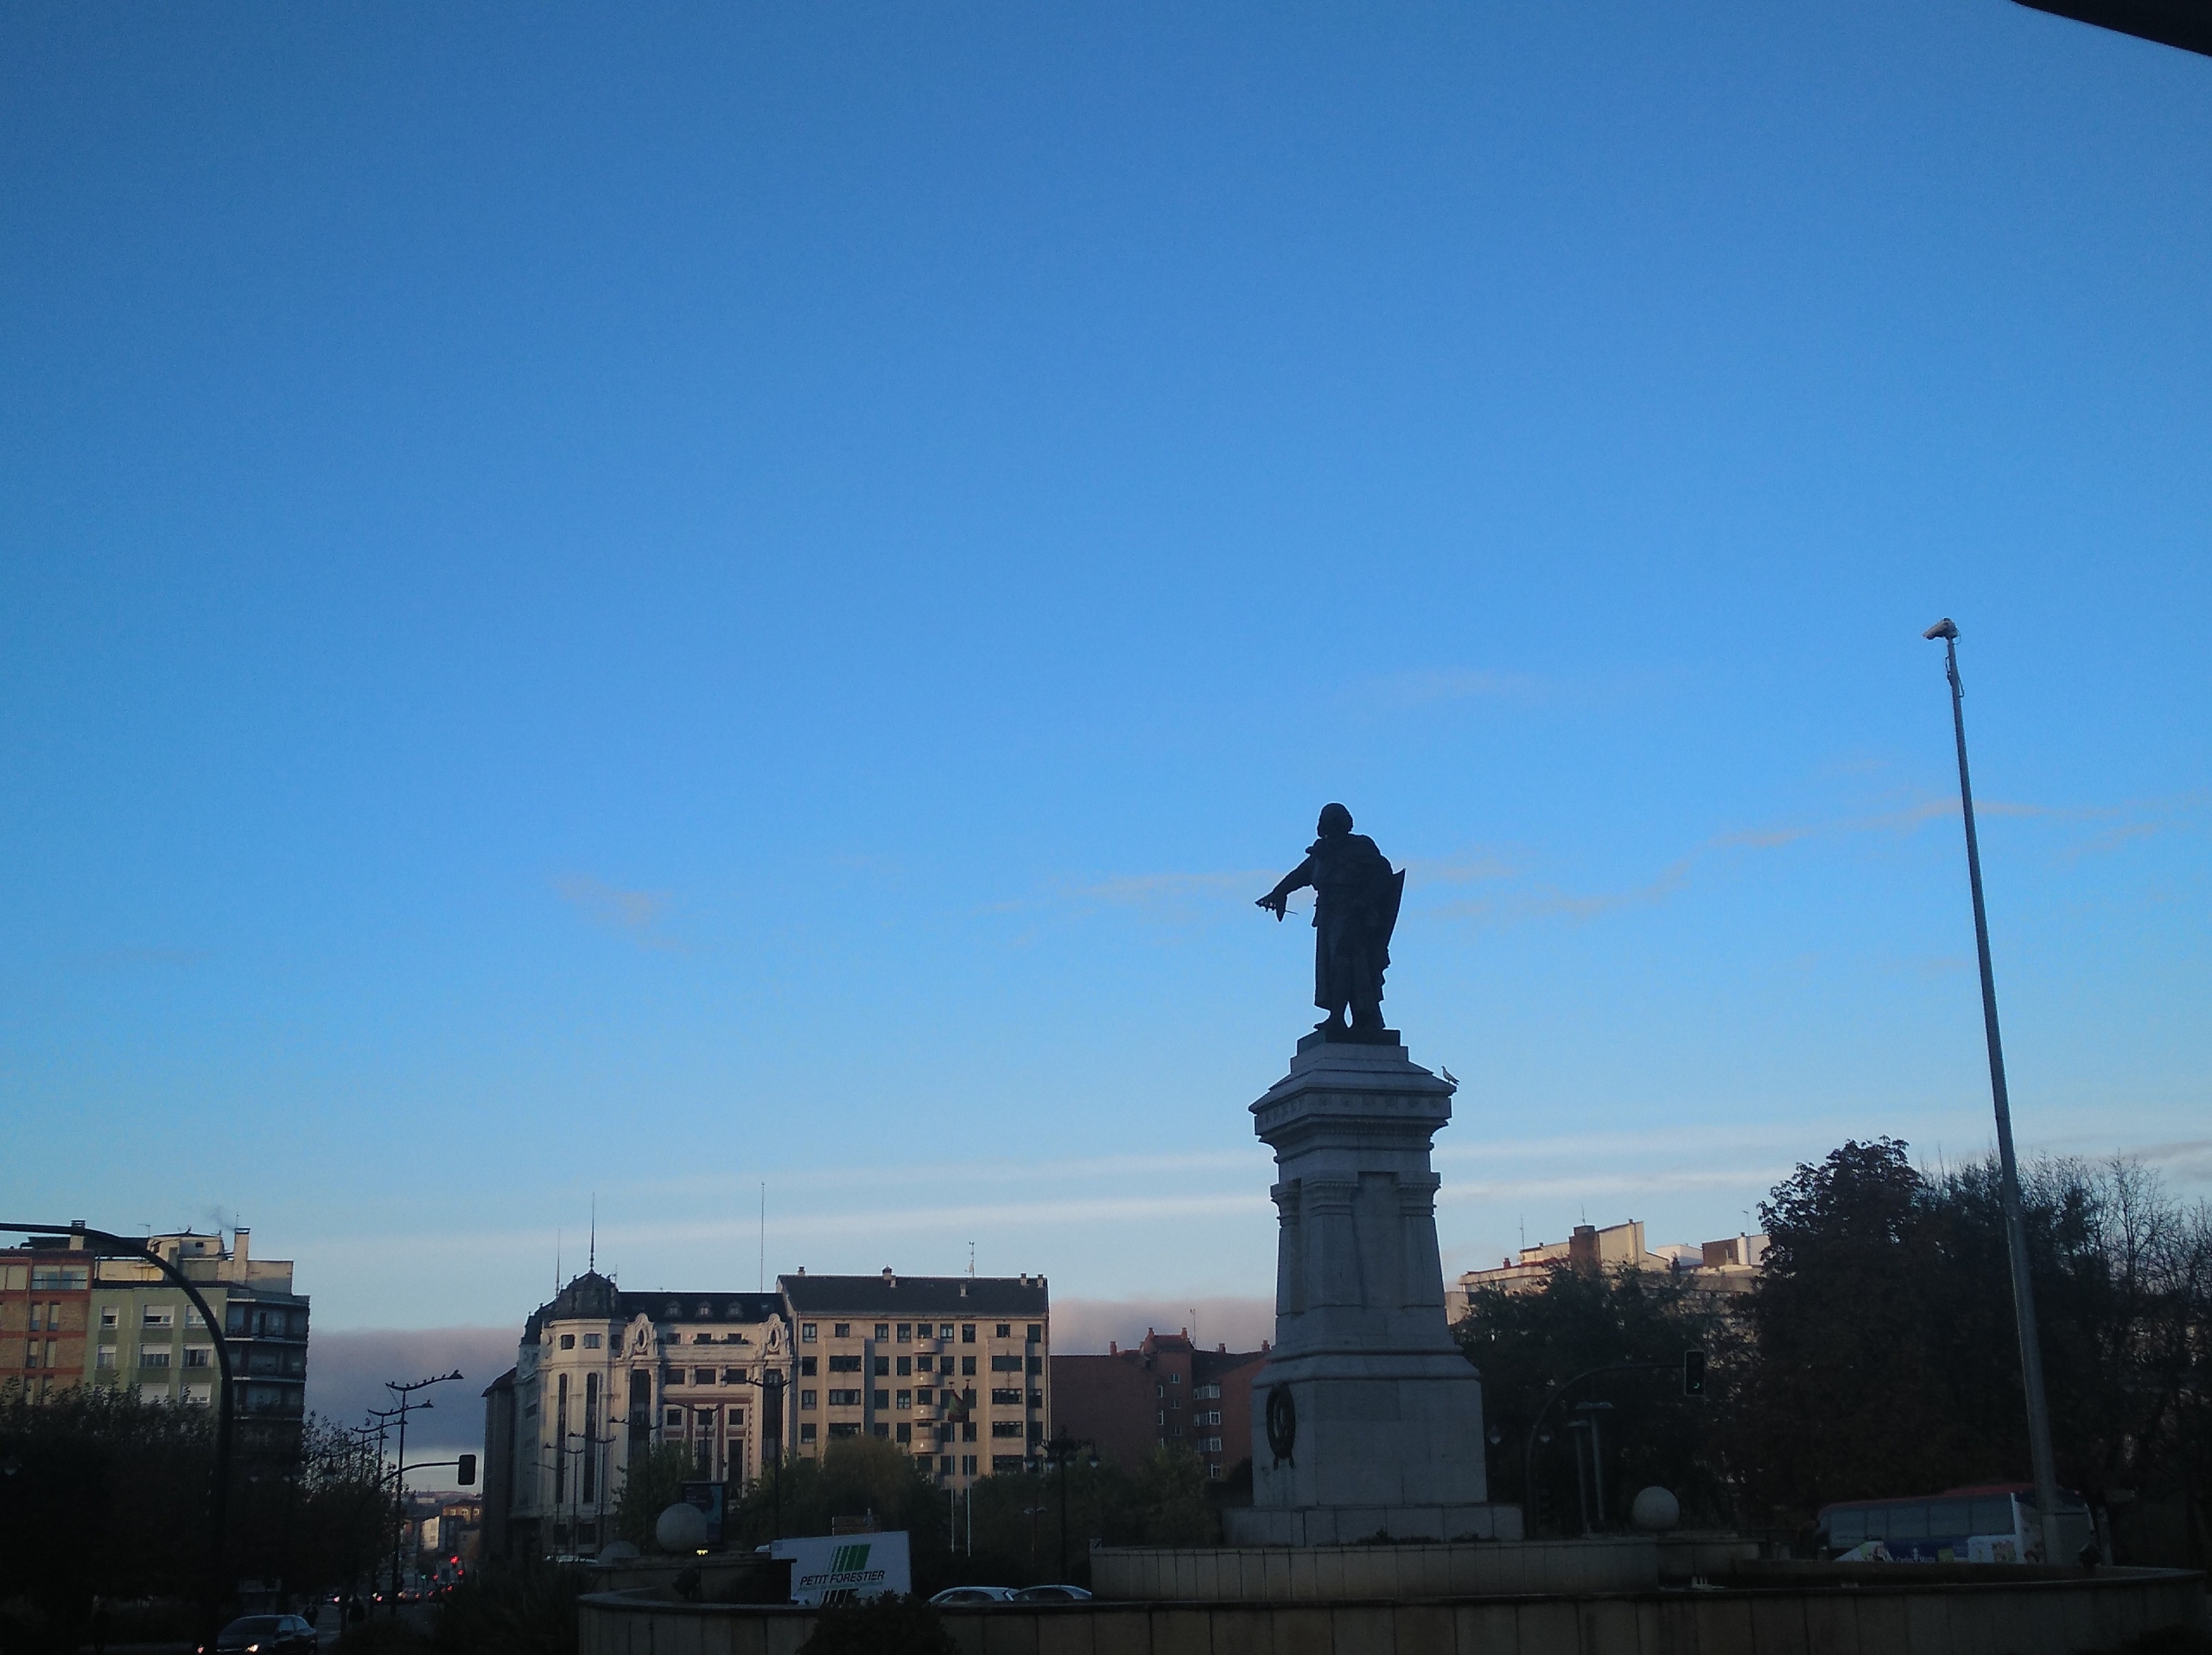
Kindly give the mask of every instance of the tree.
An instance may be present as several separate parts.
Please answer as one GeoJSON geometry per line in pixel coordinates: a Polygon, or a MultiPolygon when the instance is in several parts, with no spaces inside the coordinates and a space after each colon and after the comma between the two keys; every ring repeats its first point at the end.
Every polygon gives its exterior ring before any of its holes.
{"type": "Polygon", "coordinates": [[[659,1516],[671,1505],[683,1499],[683,1484],[698,1478],[696,1461],[689,1447],[680,1442],[659,1442],[630,1458],[612,1521],[616,1536],[650,1553],[658,1550],[656,1531],[659,1516]]]}
{"type": "Polygon", "coordinates": [[[147,1401],[119,1388],[79,1386],[32,1401],[17,1390],[0,1399],[0,1465],[6,1466],[5,1498],[0,1499],[0,1602],[21,1598],[43,1628],[26,1647],[73,1647],[94,1595],[109,1599],[194,1596],[205,1584],[209,1557],[208,1493],[213,1466],[212,1431],[205,1411],[147,1401]]]}
{"type": "MultiPolygon", "coordinates": [[[[1845,1143],[1818,1165],[1801,1165],[1761,1207],[1770,1249],[1750,1308],[1754,1349],[1745,1366],[1735,1449],[1747,1510],[1777,1525],[1801,1526],[1829,1501],[1912,1494],[1981,1481],[2027,1480],[2029,1459],[1999,1169],[1988,1161],[1930,1176],[1912,1166],[1902,1142],[1845,1143]]],[[[2118,1159],[2098,1168],[2072,1160],[2040,1162],[2023,1173],[2024,1219],[2061,1483],[2094,1504],[2163,1499],[2192,1525],[2212,1491],[2206,1414],[2212,1376],[2212,1223],[2203,1208],[2181,1208],[2140,1165],[2118,1159]]]]}
{"type": "Polygon", "coordinates": [[[1532,1526],[1562,1531],[1580,1522],[1579,1462],[1567,1430],[1576,1403],[1599,1403],[1608,1509],[1593,1515],[1604,1525],[1623,1525],[1636,1492],[1655,1483],[1673,1490],[1693,1522],[1724,1523],[1733,1504],[1723,1454],[1726,1377],[1740,1361],[1741,1341],[1673,1281],[1633,1270],[1614,1274],[1554,1270],[1538,1293],[1479,1290],[1455,1332],[1464,1350],[1483,1375],[1485,1421],[1500,1439],[1490,1454],[1491,1499],[1522,1504],[1532,1526]],[[1624,1364],[1649,1364],[1653,1371],[1604,1373],[1586,1380],[1544,1414],[1549,1441],[1536,1447],[1535,1500],[1525,1485],[1524,1449],[1531,1425],[1554,1389],[1588,1370],[1624,1364]],[[1703,1401],[1683,1398],[1677,1377],[1684,1350],[1704,1348],[1711,1357],[1712,1395],[1703,1401]]]}

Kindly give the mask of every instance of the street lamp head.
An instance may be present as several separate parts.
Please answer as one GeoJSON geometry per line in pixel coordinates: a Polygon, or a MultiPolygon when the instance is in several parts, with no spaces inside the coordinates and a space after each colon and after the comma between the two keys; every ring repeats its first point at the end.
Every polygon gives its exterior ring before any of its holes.
{"type": "Polygon", "coordinates": [[[1945,617],[1925,630],[1923,638],[1929,640],[1941,640],[1948,641],[1955,640],[1959,635],[1958,629],[1951,619],[1945,617]]]}

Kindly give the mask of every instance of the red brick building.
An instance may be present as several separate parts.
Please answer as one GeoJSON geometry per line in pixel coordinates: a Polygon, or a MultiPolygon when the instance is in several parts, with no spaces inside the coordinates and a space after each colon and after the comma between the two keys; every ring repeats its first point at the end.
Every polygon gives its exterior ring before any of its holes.
{"type": "Polygon", "coordinates": [[[1131,1468],[1162,1448],[1188,1448],[1201,1457],[1213,1479],[1224,1478],[1249,1456],[1251,1384],[1268,1350],[1230,1353],[1224,1345],[1211,1353],[1195,1348],[1185,1332],[1165,1335],[1149,1330],[1141,1346],[1125,1350],[1112,1345],[1106,1355],[1053,1355],[1052,1359],[1056,1435],[1094,1442],[1102,1460],[1131,1468]]]}
{"type": "Polygon", "coordinates": [[[66,1239],[35,1238],[28,1246],[0,1251],[0,1396],[20,1395],[39,1399],[55,1389],[76,1385],[85,1378],[91,1298],[91,1254],[70,1247],[66,1239]]]}

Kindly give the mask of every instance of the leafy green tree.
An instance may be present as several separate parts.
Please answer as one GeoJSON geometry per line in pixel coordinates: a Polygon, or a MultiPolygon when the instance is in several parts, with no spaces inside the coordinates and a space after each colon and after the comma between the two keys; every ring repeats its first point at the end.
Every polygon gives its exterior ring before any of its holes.
{"type": "Polygon", "coordinates": [[[0,1507],[0,1602],[21,1600],[29,1622],[0,1632],[25,1648],[74,1647],[95,1595],[111,1601],[148,1597],[198,1597],[208,1583],[208,1495],[213,1468],[212,1432],[206,1411],[141,1401],[130,1391],[81,1385],[32,1401],[17,1390],[0,1398],[0,1463],[8,1472],[0,1507]]]}
{"type": "MultiPolygon", "coordinates": [[[[1755,1358],[1745,1365],[1736,1448],[1746,1509],[1755,1520],[1785,1527],[1807,1524],[1821,1505],[1843,1499],[1903,1495],[1986,1480],[2026,1480],[2030,1466],[1999,1173],[1993,1161],[1930,1175],[1912,1166],[1902,1142],[1847,1143],[1816,1165],[1800,1166],[1761,1208],[1771,1247],[1750,1309],[1755,1358]]],[[[2205,1414],[2212,1365],[2212,1224],[2202,1207],[2181,1208],[2139,1165],[2051,1161],[2024,1171],[2024,1218],[2060,1481],[2096,1504],[2156,1497],[2192,1514],[2212,1496],[2205,1414]]]]}
{"type": "Polygon", "coordinates": [[[1739,1343],[1719,1318],[1668,1278],[1636,1270],[1599,1274],[1560,1269],[1535,1293],[1478,1291],[1455,1334],[1483,1377],[1485,1423],[1497,1438],[1489,1460],[1491,1499],[1523,1505],[1534,1526],[1546,1532],[1572,1531],[1582,1520],[1577,1453],[1568,1429],[1577,1404],[1593,1403],[1603,1463],[1606,1509],[1592,1514],[1599,1527],[1623,1526],[1636,1492],[1656,1483],[1675,1492],[1691,1523],[1725,1523],[1732,1505],[1725,1459],[1726,1376],[1739,1363],[1739,1343]],[[1694,1347],[1707,1351],[1712,1378],[1705,1400],[1684,1398],[1679,1378],[1683,1352],[1694,1347]],[[1547,1438],[1536,1445],[1535,1499],[1527,1486],[1529,1432],[1541,1410],[1547,1438]],[[1544,1407],[1560,1386],[1591,1370],[1627,1364],[1645,1364],[1644,1370],[1598,1374],[1544,1407]]]}
{"type": "Polygon", "coordinates": [[[656,1530],[660,1514],[683,1498],[683,1484],[698,1478],[696,1458],[687,1446],[675,1442],[654,1443],[630,1460],[616,1503],[613,1523],[615,1535],[648,1553],[658,1551],[656,1530]]]}

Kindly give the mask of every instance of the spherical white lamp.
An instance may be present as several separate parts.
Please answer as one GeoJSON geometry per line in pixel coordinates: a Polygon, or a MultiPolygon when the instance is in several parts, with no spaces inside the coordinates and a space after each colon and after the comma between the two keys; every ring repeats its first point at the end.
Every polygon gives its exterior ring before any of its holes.
{"type": "Polygon", "coordinates": [[[657,1521],[655,1537],[661,1551],[671,1555],[688,1555],[705,1550],[709,1543],[709,1532],[705,1512],[688,1503],[677,1503],[664,1509],[657,1521]]]}
{"type": "Polygon", "coordinates": [[[1679,1501],[1671,1492],[1662,1486],[1654,1486],[1644,1488],[1637,1494],[1631,1507],[1631,1521],[1636,1528],[1645,1532],[1658,1533],[1673,1530],[1680,1522],[1681,1513],[1679,1501]]]}

